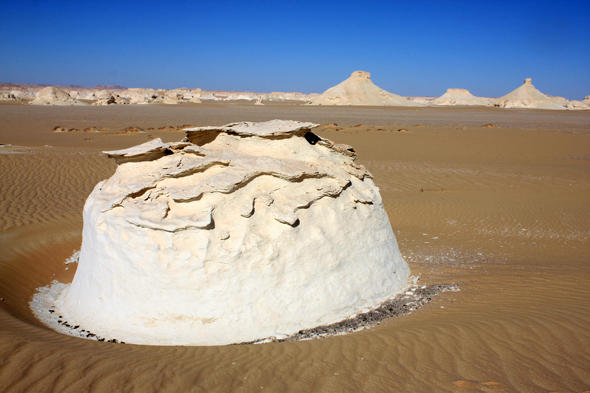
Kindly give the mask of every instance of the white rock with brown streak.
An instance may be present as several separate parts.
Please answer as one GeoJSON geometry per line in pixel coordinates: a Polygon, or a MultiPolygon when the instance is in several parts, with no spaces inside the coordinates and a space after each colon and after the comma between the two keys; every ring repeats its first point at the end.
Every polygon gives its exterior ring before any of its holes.
{"type": "Polygon", "coordinates": [[[131,343],[159,345],[211,345],[235,343],[295,333],[300,330],[338,321],[362,309],[377,305],[396,294],[406,285],[409,269],[401,256],[378,190],[365,168],[356,163],[352,147],[334,144],[311,133],[316,124],[276,120],[263,123],[238,123],[225,126],[188,129],[184,142],[164,143],[158,139],[125,150],[105,152],[120,164],[115,174],[95,187],[84,208],[83,241],[78,270],[72,283],[59,296],[56,309],[66,320],[98,335],[131,343]]]}

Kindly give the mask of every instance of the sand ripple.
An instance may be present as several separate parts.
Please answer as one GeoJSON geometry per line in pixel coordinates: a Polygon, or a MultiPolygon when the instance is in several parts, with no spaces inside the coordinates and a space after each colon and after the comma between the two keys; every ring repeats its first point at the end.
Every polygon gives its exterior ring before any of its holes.
{"type": "Polygon", "coordinates": [[[88,151],[76,151],[50,147],[34,148],[5,147],[3,151],[9,151],[14,154],[0,154],[0,165],[3,169],[0,173],[0,208],[3,213],[0,217],[0,230],[3,231],[15,227],[60,219],[71,219],[80,220],[79,213],[86,198],[98,181],[105,179],[111,175],[116,167],[100,153],[88,151]]]}
{"type": "MultiPolygon", "coordinates": [[[[353,134],[329,138],[358,147],[364,165],[374,174],[402,251],[422,285],[463,281],[460,292],[446,292],[411,314],[393,318],[372,329],[348,335],[308,341],[220,347],[152,347],[89,341],[62,335],[48,329],[34,318],[27,305],[36,289],[54,280],[71,281],[76,266],[63,264],[81,242],[81,211],[85,199],[96,183],[112,174],[115,165],[91,149],[38,147],[0,155],[0,239],[4,248],[0,258],[0,363],[0,392],[38,391],[259,391],[492,392],[582,392],[590,389],[590,302],[587,294],[590,283],[590,184],[588,161],[564,159],[588,149],[587,135],[532,132],[519,148],[525,158],[517,160],[505,151],[516,137],[499,129],[483,129],[474,137],[446,129],[444,138],[459,147],[452,155],[431,148],[426,159],[389,153],[390,146],[399,146],[398,152],[421,152],[437,130],[396,133],[369,131],[365,134],[353,134]],[[474,138],[481,138],[483,149],[472,154],[485,159],[461,156],[460,151],[474,149],[474,138]]],[[[502,126],[510,120],[486,119],[502,126]]],[[[122,137],[112,145],[120,149],[122,137]]],[[[111,143],[106,135],[100,143],[111,143]]],[[[62,120],[50,119],[54,126],[62,120]]],[[[428,116],[425,123],[436,121],[428,116]]]]}

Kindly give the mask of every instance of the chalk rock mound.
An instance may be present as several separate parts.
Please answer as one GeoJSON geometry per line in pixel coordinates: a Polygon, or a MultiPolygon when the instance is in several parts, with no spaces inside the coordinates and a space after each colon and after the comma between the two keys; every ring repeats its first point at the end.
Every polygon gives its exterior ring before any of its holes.
{"type": "Polygon", "coordinates": [[[508,108],[527,108],[550,109],[567,109],[567,100],[560,97],[552,97],[545,94],[536,89],[532,83],[531,78],[526,78],[523,85],[506,95],[494,101],[494,106],[508,108]]]}
{"type": "Polygon", "coordinates": [[[117,94],[116,95],[107,90],[101,90],[95,93],[93,97],[96,101],[91,104],[96,106],[113,105],[125,105],[130,103],[130,99],[124,98],[117,94]]]}
{"type": "Polygon", "coordinates": [[[575,100],[570,100],[572,101],[567,101],[566,108],[572,110],[590,110],[590,102],[575,100]]]}
{"type": "Polygon", "coordinates": [[[65,288],[57,300],[56,310],[67,321],[102,337],[113,338],[129,343],[161,345],[210,345],[234,343],[296,333],[300,330],[338,321],[367,307],[375,306],[396,294],[406,285],[409,269],[401,256],[378,190],[366,169],[355,162],[355,154],[350,146],[335,144],[312,133],[316,124],[276,120],[263,123],[237,123],[224,126],[186,129],[187,137],[183,142],[165,143],[158,139],[125,150],[105,152],[119,164],[115,174],[95,187],[84,207],[83,242],[77,271],[73,283],[65,288]]]}
{"type": "Polygon", "coordinates": [[[66,92],[56,87],[52,86],[49,86],[42,89],[36,93],[34,100],[29,103],[32,105],[41,105],[64,106],[81,106],[90,105],[86,103],[73,98],[66,92]]]}
{"type": "Polygon", "coordinates": [[[158,91],[153,89],[145,88],[130,88],[121,92],[120,96],[124,98],[129,99],[130,104],[145,104],[158,102],[162,102],[164,98],[162,94],[158,91]]]}
{"type": "Polygon", "coordinates": [[[11,90],[13,91],[0,91],[0,101],[21,101],[25,99],[26,99],[26,94],[21,91],[15,90],[11,90]]]}
{"type": "Polygon", "coordinates": [[[492,106],[493,100],[491,99],[473,96],[468,90],[465,89],[449,88],[446,93],[432,101],[433,104],[438,105],[453,105],[476,106],[492,106]]]}
{"type": "Polygon", "coordinates": [[[378,106],[423,106],[422,104],[410,101],[405,98],[395,94],[390,93],[380,88],[373,83],[370,78],[370,73],[362,71],[354,71],[349,78],[337,85],[327,90],[317,98],[311,101],[310,105],[355,105],[378,106]]]}

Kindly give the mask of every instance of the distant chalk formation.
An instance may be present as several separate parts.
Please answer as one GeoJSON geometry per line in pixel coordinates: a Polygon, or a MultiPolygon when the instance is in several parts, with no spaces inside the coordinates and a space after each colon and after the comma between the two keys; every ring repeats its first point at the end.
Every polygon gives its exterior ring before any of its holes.
{"type": "Polygon", "coordinates": [[[32,105],[40,105],[63,106],[83,106],[90,104],[83,102],[71,97],[68,93],[56,87],[52,86],[48,86],[38,91],[35,95],[35,99],[29,103],[32,105]]]}
{"type": "Polygon", "coordinates": [[[115,95],[107,90],[101,90],[94,94],[95,101],[90,105],[99,106],[121,104],[119,105],[129,104],[130,100],[125,98],[123,98],[119,95],[115,95]]]}
{"type": "Polygon", "coordinates": [[[0,91],[0,101],[21,101],[26,99],[27,98],[26,93],[23,92],[18,90],[13,90],[11,91],[0,91]]]}
{"type": "Polygon", "coordinates": [[[349,78],[337,85],[327,90],[317,98],[310,102],[311,105],[335,105],[380,106],[425,106],[416,102],[410,101],[403,97],[386,91],[380,88],[373,83],[370,78],[370,73],[362,71],[354,71],[349,78]]]}
{"type": "Polygon", "coordinates": [[[491,106],[493,103],[493,99],[473,96],[468,90],[464,89],[453,88],[449,88],[446,93],[432,101],[432,104],[437,105],[450,105],[473,106],[491,106]]]}
{"type": "Polygon", "coordinates": [[[569,101],[561,97],[553,97],[545,94],[536,89],[532,83],[531,78],[526,78],[523,85],[506,95],[494,101],[494,106],[506,108],[526,108],[549,109],[557,110],[574,109],[590,109],[590,106],[587,105],[580,101],[569,101]]]}
{"type": "Polygon", "coordinates": [[[226,91],[208,91],[197,88],[179,88],[170,90],[145,88],[127,88],[120,86],[109,86],[101,85],[93,87],[29,85],[25,84],[0,83],[0,102],[21,101],[35,105],[87,105],[86,101],[97,106],[131,104],[163,104],[174,105],[188,103],[199,103],[209,101],[249,101],[256,105],[272,104],[274,102],[288,102],[314,105],[417,106],[492,106],[504,108],[527,108],[569,110],[590,110],[590,95],[583,100],[568,100],[564,98],[551,96],[542,93],[533,86],[530,79],[525,80],[524,84],[510,93],[500,98],[474,97],[467,89],[449,88],[446,93],[439,97],[408,96],[404,97],[388,92],[374,85],[368,72],[355,71],[349,78],[320,95],[316,93],[308,94],[293,92],[279,92],[265,93],[226,91]]]}

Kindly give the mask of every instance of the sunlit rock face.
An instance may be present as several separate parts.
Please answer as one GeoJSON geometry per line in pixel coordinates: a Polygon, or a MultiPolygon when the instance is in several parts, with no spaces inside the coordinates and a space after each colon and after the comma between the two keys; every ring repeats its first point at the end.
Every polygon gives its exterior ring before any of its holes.
{"type": "Polygon", "coordinates": [[[42,89],[36,93],[34,100],[29,103],[31,105],[40,105],[63,106],[84,106],[89,104],[73,98],[66,92],[56,87],[52,86],[49,86],[42,89]]]}
{"type": "Polygon", "coordinates": [[[370,73],[362,71],[354,71],[349,78],[337,85],[327,90],[318,97],[309,103],[312,105],[340,105],[363,106],[423,106],[422,104],[408,100],[401,96],[391,93],[380,88],[373,83],[370,78],[370,73]]]}
{"type": "Polygon", "coordinates": [[[493,103],[493,99],[486,98],[473,96],[468,90],[465,89],[449,88],[446,93],[431,102],[436,105],[449,105],[472,106],[491,106],[493,103]]]}
{"type": "Polygon", "coordinates": [[[567,109],[590,109],[590,106],[587,105],[580,101],[569,101],[564,98],[549,96],[539,91],[532,83],[531,78],[527,78],[521,86],[508,94],[495,100],[494,106],[498,107],[513,108],[527,108],[550,109],[564,110],[567,109]]]}
{"type": "Polygon", "coordinates": [[[300,330],[338,321],[364,308],[375,306],[399,292],[406,284],[409,268],[401,256],[378,190],[365,168],[355,162],[355,155],[350,146],[334,144],[311,133],[316,124],[274,120],[263,123],[238,123],[225,126],[188,129],[185,142],[165,143],[158,139],[126,150],[105,152],[120,164],[115,174],[95,187],[84,208],[83,243],[77,272],[72,284],[63,291],[56,304],[58,312],[70,322],[104,337],[111,337],[130,343],[160,345],[211,345],[236,343],[295,333],[300,330]]]}

